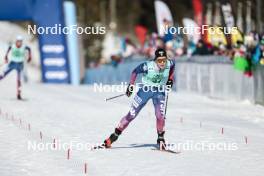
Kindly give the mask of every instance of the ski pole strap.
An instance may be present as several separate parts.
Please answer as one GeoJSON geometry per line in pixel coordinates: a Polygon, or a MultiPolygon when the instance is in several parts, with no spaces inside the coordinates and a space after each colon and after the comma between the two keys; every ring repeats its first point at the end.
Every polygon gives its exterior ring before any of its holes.
{"type": "Polygon", "coordinates": [[[124,93],[119,95],[118,95],[108,98],[105,99],[105,101],[108,101],[122,96],[127,95],[124,93]]]}

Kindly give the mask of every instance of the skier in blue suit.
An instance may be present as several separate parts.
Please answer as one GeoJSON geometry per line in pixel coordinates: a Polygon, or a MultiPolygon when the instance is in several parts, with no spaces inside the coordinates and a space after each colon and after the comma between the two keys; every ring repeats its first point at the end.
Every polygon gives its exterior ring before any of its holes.
{"type": "Polygon", "coordinates": [[[131,107],[129,111],[121,120],[113,133],[104,142],[103,147],[110,148],[112,143],[116,141],[119,136],[136,117],[140,111],[146,104],[151,98],[155,109],[156,122],[157,134],[158,135],[157,142],[158,146],[165,146],[165,141],[164,137],[165,129],[164,130],[165,122],[165,117],[166,95],[166,91],[172,87],[174,74],[175,64],[173,61],[168,59],[165,49],[157,49],[155,52],[155,57],[153,60],[145,62],[136,67],[133,71],[131,76],[130,83],[127,88],[126,94],[129,98],[133,92],[136,78],[138,74],[143,74],[142,79],[143,86],[139,88],[139,90],[135,96],[132,103],[131,107]]]}

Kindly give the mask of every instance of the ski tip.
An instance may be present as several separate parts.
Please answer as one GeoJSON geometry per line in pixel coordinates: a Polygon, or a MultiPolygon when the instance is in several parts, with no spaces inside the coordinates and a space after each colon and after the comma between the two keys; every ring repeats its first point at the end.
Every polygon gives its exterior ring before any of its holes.
{"type": "Polygon", "coordinates": [[[157,151],[170,153],[175,154],[180,154],[181,152],[180,151],[176,151],[168,149],[165,149],[161,150],[158,148],[152,148],[152,150],[157,151]]]}

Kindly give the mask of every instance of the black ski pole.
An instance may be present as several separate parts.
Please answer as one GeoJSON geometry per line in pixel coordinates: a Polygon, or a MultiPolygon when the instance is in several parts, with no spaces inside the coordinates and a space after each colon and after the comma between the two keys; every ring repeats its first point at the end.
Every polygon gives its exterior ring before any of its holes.
{"type": "Polygon", "coordinates": [[[166,116],[167,111],[168,99],[168,91],[165,92],[166,96],[165,94],[166,98],[165,96],[166,100],[165,98],[165,114],[164,112],[165,116],[166,119],[166,116]]]}
{"type": "Polygon", "coordinates": [[[108,101],[122,96],[127,95],[124,93],[119,95],[118,95],[108,98],[105,99],[105,101],[108,101]]]}

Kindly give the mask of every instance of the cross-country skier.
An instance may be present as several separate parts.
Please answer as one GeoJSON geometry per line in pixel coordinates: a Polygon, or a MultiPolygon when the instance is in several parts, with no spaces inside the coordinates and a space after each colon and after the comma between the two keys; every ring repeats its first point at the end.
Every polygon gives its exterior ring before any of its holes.
{"type": "Polygon", "coordinates": [[[103,146],[110,149],[112,143],[116,141],[121,133],[122,133],[132,120],[134,120],[140,111],[151,98],[155,109],[156,123],[157,132],[158,136],[157,141],[158,147],[165,148],[165,141],[164,137],[165,129],[164,131],[165,121],[165,117],[166,95],[166,91],[171,88],[173,84],[173,80],[175,64],[173,61],[168,59],[165,49],[157,49],[155,52],[155,57],[153,60],[145,62],[136,67],[133,71],[131,77],[130,82],[127,88],[126,94],[129,98],[133,92],[133,89],[137,75],[139,74],[143,74],[142,79],[143,86],[141,86],[135,96],[131,106],[130,110],[127,115],[122,118],[119,124],[115,129],[114,133],[111,134],[110,137],[105,140],[103,146]]]}
{"type": "Polygon", "coordinates": [[[23,69],[25,56],[28,51],[28,57],[27,62],[30,62],[31,60],[31,51],[29,47],[23,45],[23,39],[21,36],[17,36],[15,44],[11,45],[8,49],[5,56],[5,63],[7,63],[9,62],[7,69],[5,70],[3,75],[0,75],[0,80],[1,80],[14,69],[17,71],[17,99],[20,100],[22,99],[21,94],[21,76],[23,69]],[[10,63],[8,58],[9,52],[11,52],[10,63]]]}

